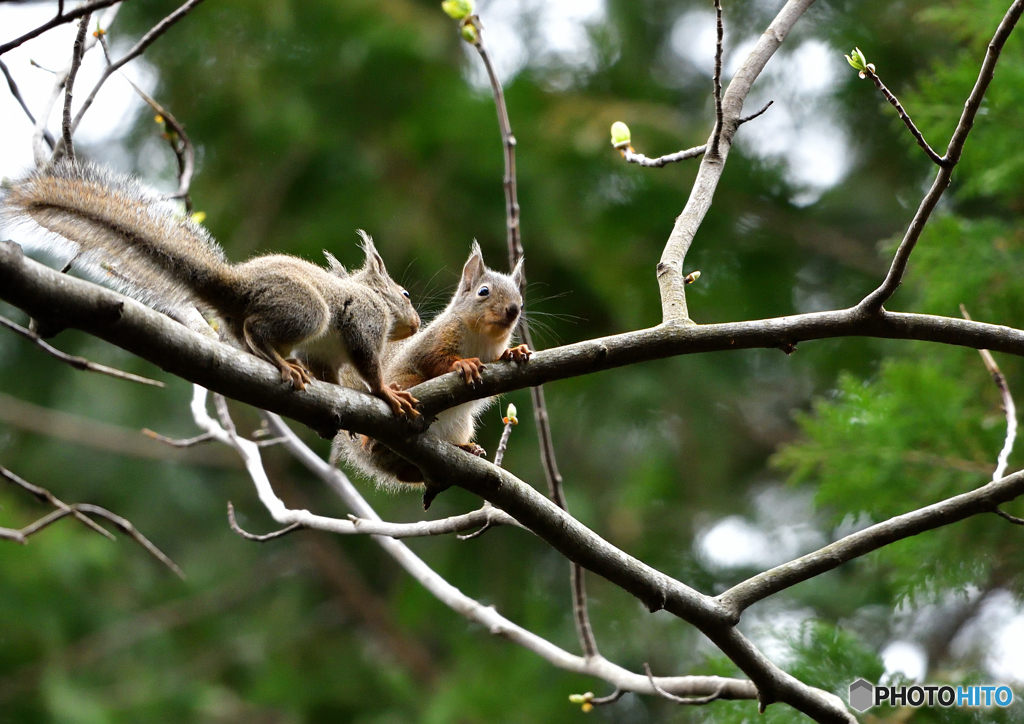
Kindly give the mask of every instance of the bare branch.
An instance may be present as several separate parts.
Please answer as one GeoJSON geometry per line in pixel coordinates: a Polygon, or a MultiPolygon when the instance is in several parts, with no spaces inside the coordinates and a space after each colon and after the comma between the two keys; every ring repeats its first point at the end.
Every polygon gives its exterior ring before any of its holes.
{"type": "Polygon", "coordinates": [[[30,493],[42,502],[52,505],[56,510],[19,530],[0,528],[0,538],[11,540],[24,544],[30,536],[44,529],[53,523],[69,515],[74,517],[91,529],[111,540],[116,540],[111,533],[93,521],[89,516],[93,515],[104,518],[135,540],[141,546],[183,580],[185,576],[179,567],[140,532],[135,527],[130,521],[99,506],[81,503],[69,505],[60,500],[49,491],[26,481],[0,465],[0,476],[30,493]]]}
{"type": "Polygon", "coordinates": [[[242,537],[252,541],[260,542],[264,542],[282,537],[294,531],[304,527],[298,523],[294,523],[282,529],[267,534],[259,535],[248,533],[239,526],[236,519],[232,503],[228,501],[227,506],[229,525],[233,531],[242,537]]]}
{"type": "MultiPolygon", "coordinates": [[[[62,325],[87,332],[135,354],[180,377],[256,407],[292,417],[330,439],[341,428],[384,440],[410,432],[406,421],[396,419],[384,402],[356,390],[315,382],[300,394],[281,384],[276,368],[256,357],[196,333],[168,317],[108,289],[80,279],[69,277],[25,257],[19,244],[0,241],[0,298],[45,321],[58,309],[62,325]]],[[[867,318],[857,308],[763,320],[692,326],[665,325],[572,344],[536,353],[526,365],[494,363],[485,367],[481,382],[470,388],[455,374],[444,375],[417,386],[413,392],[423,405],[425,419],[457,404],[567,378],[671,356],[751,348],[774,349],[810,340],[855,336],[920,340],[985,349],[1024,356],[1024,330],[939,316],[887,312],[867,318]]]]}
{"type": "Polygon", "coordinates": [[[636,153],[631,146],[627,145],[619,149],[623,157],[627,162],[637,164],[646,167],[660,168],[672,163],[678,162],[701,156],[705,153],[707,146],[703,145],[684,150],[656,158],[649,158],[642,154],[636,153]]]}
{"type": "MultiPolygon", "coordinates": [[[[994,483],[1005,475],[1009,457],[1014,447],[1018,424],[1014,401],[1005,377],[998,366],[990,352],[986,349],[978,349],[979,353],[985,365],[1000,393],[1007,423],[1007,429],[1003,446],[997,458],[997,464],[991,479],[994,483]]],[[[971,319],[964,305],[960,304],[962,316],[967,320],[971,319]]]]}
{"type": "Polygon", "coordinates": [[[948,159],[940,155],[932,149],[899,101],[884,84],[876,73],[869,68],[861,72],[861,77],[869,77],[882,94],[896,110],[899,116],[916,140],[918,144],[926,153],[932,161],[941,167],[950,165],[948,159]]]}
{"type": "Polygon", "coordinates": [[[721,80],[724,31],[721,0],[713,0],[716,14],[717,34],[716,50],[714,66],[713,83],[716,119],[709,151],[710,155],[717,158],[719,154],[719,149],[724,120],[722,101],[722,85],[721,80]]]}
{"type": "Polygon", "coordinates": [[[996,514],[1010,522],[1015,524],[1024,526],[1024,519],[1017,517],[1007,513],[999,508],[996,508],[994,511],[996,514]]]}
{"type": "Polygon", "coordinates": [[[702,705],[710,703],[716,700],[720,697],[721,692],[717,691],[704,697],[680,697],[672,694],[664,690],[658,686],[652,673],[649,664],[645,662],[643,666],[646,674],[652,686],[661,697],[678,704],[683,705],[702,705]]]}
{"type": "Polygon", "coordinates": [[[739,118],[737,122],[737,126],[742,125],[757,118],[766,112],[773,104],[775,100],[769,100],[760,110],[750,115],[739,118]]]}
{"type": "Polygon", "coordinates": [[[179,184],[178,190],[164,198],[169,199],[182,199],[185,204],[186,211],[192,213],[192,201],[190,195],[190,186],[195,166],[195,155],[193,146],[181,123],[167,110],[134,83],[126,77],[127,81],[153,110],[158,114],[158,118],[166,127],[164,134],[177,161],[179,184]]]}
{"type": "Polygon", "coordinates": [[[101,364],[92,362],[82,357],[69,355],[51,346],[36,333],[15,323],[0,315],[0,325],[9,329],[31,341],[37,346],[55,358],[77,369],[95,372],[113,377],[156,387],[166,387],[163,382],[158,381],[118,370],[101,364]]]}
{"type": "Polygon", "coordinates": [[[55,27],[71,22],[83,16],[92,14],[96,10],[108,7],[121,2],[123,0],[93,0],[93,2],[86,3],[65,14],[61,5],[56,16],[49,21],[13,40],[6,43],[0,44],[0,56],[11,50],[55,27]]]}
{"type": "Polygon", "coordinates": [[[882,284],[862,301],[859,306],[866,313],[877,314],[903,281],[910,256],[934,209],[950,182],[953,169],[959,160],[965,143],[988,87],[994,75],[996,65],[1002,49],[1024,10],[1024,0],[1015,0],[1004,16],[988,46],[977,80],[967,100],[961,117],[948,145],[944,158],[946,164],[941,167],[931,187],[922,201],[895,255],[888,273],[882,284]]]}
{"type": "MultiPolygon", "coordinates": [[[[504,151],[504,186],[506,198],[506,227],[510,269],[523,262],[523,251],[520,232],[520,210],[517,199],[515,152],[516,141],[511,128],[502,86],[495,72],[483,39],[482,24],[476,16],[467,19],[476,29],[473,43],[485,66],[492,89],[504,151]]],[[[565,511],[567,506],[562,487],[562,478],[557,465],[544,391],[540,385],[530,389],[538,435],[541,458],[552,499],[565,511]]],[[[586,657],[596,657],[598,651],[587,608],[584,573],[575,563],[570,563],[570,582],[573,598],[573,611],[581,647],[586,657]]],[[[530,349],[536,350],[526,315],[521,315],[518,324],[519,334],[530,349]]],[[[520,282],[526,287],[525,265],[520,282]]],[[[488,529],[489,525],[476,532],[474,537],[480,535],[488,529]]]]}
{"type": "Polygon", "coordinates": [[[685,207],[676,220],[657,266],[657,274],[662,304],[663,324],[692,324],[687,307],[682,270],[686,255],[700,226],[710,207],[728,155],[743,105],[753,83],[804,12],[813,4],[814,0],[788,0],[764,33],[732,79],[722,100],[722,119],[720,133],[713,132],[709,145],[718,137],[718,154],[705,154],[685,207]]]}
{"type": "Polygon", "coordinates": [[[64,147],[64,152],[68,159],[74,162],[75,156],[72,139],[71,116],[71,107],[73,95],[73,87],[85,50],[85,37],[91,15],[86,13],[79,21],[79,27],[73,47],[72,59],[69,71],[64,84],[64,103],[62,127],[62,136],[64,147]]]}
{"type": "MultiPolygon", "coordinates": [[[[34,116],[31,112],[22,96],[18,87],[8,68],[4,62],[0,59],[0,70],[6,78],[11,94],[19,104],[30,121],[35,126],[36,120],[34,116]]],[[[48,145],[53,148],[55,142],[49,131],[44,131],[44,136],[48,145]]]]}
{"type": "MultiPolygon", "coordinates": [[[[466,596],[442,578],[401,542],[385,536],[375,536],[374,540],[436,598],[457,613],[482,626],[492,634],[500,636],[540,656],[554,666],[568,671],[597,677],[624,691],[632,691],[643,694],[655,694],[646,676],[625,670],[600,656],[588,659],[573,655],[503,617],[491,606],[485,606],[466,596]]],[[[344,474],[321,459],[304,444],[276,414],[264,413],[264,417],[275,434],[286,438],[289,451],[311,472],[326,483],[359,518],[367,522],[381,522],[376,513],[344,474]]],[[[721,689],[723,699],[755,699],[758,693],[751,682],[718,677],[682,676],[655,679],[660,687],[678,695],[704,695],[721,689]]]]}
{"type": "Polygon", "coordinates": [[[214,436],[208,432],[191,438],[183,439],[177,439],[164,436],[146,428],[140,430],[143,435],[155,440],[177,448],[186,448],[214,440],[214,436]]]}
{"type": "Polygon", "coordinates": [[[151,29],[123,56],[112,64],[108,65],[77,113],[71,126],[72,130],[76,130],[82,118],[93,102],[100,89],[109,77],[123,66],[141,54],[150,45],[192,10],[197,5],[204,0],[189,0],[158,23],[151,29]]]}
{"type": "Polygon", "coordinates": [[[894,542],[963,520],[974,515],[998,511],[998,505],[1015,499],[1024,493],[1024,472],[1018,472],[971,491],[877,524],[843,538],[814,552],[748,579],[718,596],[717,600],[737,615],[754,603],[778,592],[894,542]]]}

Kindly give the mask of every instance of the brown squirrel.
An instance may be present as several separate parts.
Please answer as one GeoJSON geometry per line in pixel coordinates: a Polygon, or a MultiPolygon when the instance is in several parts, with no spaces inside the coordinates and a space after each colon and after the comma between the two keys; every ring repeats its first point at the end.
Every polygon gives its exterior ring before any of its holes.
{"type": "Polygon", "coordinates": [[[386,342],[405,338],[418,330],[420,320],[405,290],[392,280],[370,237],[362,232],[365,267],[350,275],[329,254],[330,270],[289,255],[266,255],[236,265],[227,261],[221,248],[201,225],[181,216],[136,180],[89,164],[63,161],[6,185],[0,195],[0,219],[5,227],[25,228],[37,247],[52,251],[73,250],[75,267],[205,334],[215,335],[196,307],[215,311],[234,342],[280,369],[282,379],[300,391],[313,379],[308,368],[291,354],[299,350],[321,380],[338,383],[341,365],[350,364],[372,393],[387,402],[396,414],[418,415],[411,394],[391,388],[383,383],[381,357],[386,342]]]}
{"type": "MultiPolygon", "coordinates": [[[[478,243],[474,242],[457,290],[448,306],[420,332],[388,347],[384,381],[399,390],[407,390],[422,382],[452,371],[460,372],[467,384],[474,385],[480,378],[484,364],[502,360],[526,362],[533,353],[523,344],[509,349],[510,340],[523,309],[520,287],[523,277],[522,260],[509,275],[486,268],[478,243]]],[[[410,484],[424,482],[422,472],[415,466],[375,441],[364,436],[354,437],[342,431],[335,439],[334,457],[342,457],[383,486],[394,487],[396,482],[410,484]]],[[[463,404],[441,412],[426,433],[477,455],[484,455],[484,450],[473,442],[476,418],[494,399],[489,398],[463,404]]]]}

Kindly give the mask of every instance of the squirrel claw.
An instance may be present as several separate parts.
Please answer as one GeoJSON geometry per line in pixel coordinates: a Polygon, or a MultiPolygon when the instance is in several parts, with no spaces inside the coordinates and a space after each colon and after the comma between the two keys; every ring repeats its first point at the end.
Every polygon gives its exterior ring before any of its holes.
{"type": "Polygon", "coordinates": [[[470,443],[455,445],[459,448],[469,453],[478,457],[486,457],[487,454],[485,449],[476,443],[470,442],[470,443]]]}
{"type": "Polygon", "coordinates": [[[310,374],[303,364],[295,358],[286,359],[281,369],[281,375],[282,381],[291,383],[294,389],[301,391],[313,380],[310,374]]]}
{"type": "Polygon", "coordinates": [[[400,389],[395,382],[383,387],[379,395],[386,402],[391,406],[393,413],[397,416],[406,416],[415,418],[420,416],[420,412],[414,408],[418,401],[407,391],[400,389]]]}
{"type": "Polygon", "coordinates": [[[500,360],[511,360],[517,363],[523,363],[529,360],[533,353],[526,344],[521,344],[513,348],[506,349],[501,355],[500,360]]]}
{"type": "Polygon", "coordinates": [[[482,382],[481,372],[485,366],[478,357],[461,359],[452,363],[451,369],[460,373],[468,385],[473,386],[482,382]]]}

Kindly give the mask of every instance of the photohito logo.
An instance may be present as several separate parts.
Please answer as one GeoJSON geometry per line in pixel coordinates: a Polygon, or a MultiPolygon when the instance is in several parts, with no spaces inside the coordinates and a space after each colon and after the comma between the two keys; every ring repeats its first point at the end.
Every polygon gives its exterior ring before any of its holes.
{"type": "Polygon", "coordinates": [[[876,686],[862,678],[849,685],[849,702],[851,707],[861,713],[872,707],[887,703],[893,706],[906,706],[917,707],[926,706],[955,707],[988,707],[992,706],[1007,707],[1012,703],[1014,695],[1010,687],[1004,685],[944,686],[932,685],[892,686],[876,686]]]}

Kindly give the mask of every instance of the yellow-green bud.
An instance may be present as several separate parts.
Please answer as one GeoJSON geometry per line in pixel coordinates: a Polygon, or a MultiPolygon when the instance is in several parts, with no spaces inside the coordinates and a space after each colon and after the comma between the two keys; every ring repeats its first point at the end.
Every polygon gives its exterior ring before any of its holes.
{"type": "Polygon", "coordinates": [[[467,42],[474,44],[477,42],[477,32],[475,26],[471,23],[465,23],[461,28],[461,37],[467,42]]]}
{"type": "Polygon", "coordinates": [[[850,55],[845,56],[849,64],[856,70],[862,72],[868,69],[868,64],[864,55],[860,49],[855,47],[850,55]]]}
{"type": "Polygon", "coordinates": [[[473,0],[444,0],[441,4],[442,10],[453,19],[457,20],[461,20],[473,14],[474,10],[474,5],[473,0]]]}
{"type": "Polygon", "coordinates": [[[588,693],[589,694],[574,694],[569,696],[570,703],[575,704],[579,704],[581,705],[588,702],[588,697],[592,698],[592,694],[588,693]]]}
{"type": "Polygon", "coordinates": [[[617,148],[628,146],[631,141],[631,136],[630,131],[627,125],[621,121],[617,121],[611,125],[611,141],[613,146],[617,148]]]}
{"type": "Polygon", "coordinates": [[[513,404],[509,404],[507,408],[506,415],[503,420],[506,425],[510,423],[514,425],[518,425],[517,412],[517,407],[513,404]]]}
{"type": "Polygon", "coordinates": [[[194,222],[198,224],[202,224],[206,219],[207,215],[204,211],[197,211],[191,214],[190,219],[194,222]]]}
{"type": "Polygon", "coordinates": [[[684,277],[684,284],[691,284],[697,280],[701,276],[701,272],[699,270],[695,270],[684,277]]]}

